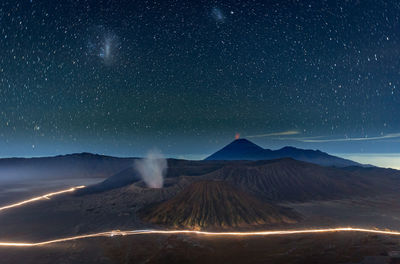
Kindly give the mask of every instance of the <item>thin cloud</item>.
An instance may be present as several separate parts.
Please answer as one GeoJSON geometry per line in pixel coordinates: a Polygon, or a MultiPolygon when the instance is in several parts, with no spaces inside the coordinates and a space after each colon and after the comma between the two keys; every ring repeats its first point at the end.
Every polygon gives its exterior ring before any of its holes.
{"type": "Polygon", "coordinates": [[[381,135],[383,136],[368,137],[348,138],[327,139],[295,139],[302,142],[313,143],[335,142],[339,142],[356,141],[364,141],[381,140],[395,138],[400,138],[400,133],[391,133],[393,134],[381,135]]]}
{"type": "Polygon", "coordinates": [[[325,137],[326,136],[313,136],[309,137],[277,137],[273,139],[282,140],[288,140],[299,141],[315,139],[321,139],[325,137]]]}
{"type": "Polygon", "coordinates": [[[285,131],[272,133],[262,134],[246,136],[248,138],[255,138],[268,137],[281,136],[285,136],[296,135],[300,134],[300,132],[295,130],[288,130],[290,131],[285,131]]]}

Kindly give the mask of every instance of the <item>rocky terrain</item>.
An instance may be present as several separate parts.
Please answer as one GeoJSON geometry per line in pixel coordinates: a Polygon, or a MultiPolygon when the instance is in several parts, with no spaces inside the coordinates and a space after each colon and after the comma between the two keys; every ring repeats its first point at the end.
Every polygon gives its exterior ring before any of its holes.
{"type": "Polygon", "coordinates": [[[249,194],[235,188],[225,181],[200,181],[192,184],[186,188],[173,198],[162,203],[144,208],[140,213],[143,220],[152,223],[175,228],[198,229],[216,229],[248,227],[250,226],[254,227],[258,226],[291,224],[296,223],[300,220],[300,216],[288,209],[273,205],[264,201],[258,199],[249,194]]]}
{"type": "MultiPolygon", "coordinates": [[[[2,241],[38,241],[111,230],[164,229],[191,229],[217,231],[241,231],[349,226],[400,230],[400,207],[399,202],[400,172],[396,170],[358,166],[343,167],[323,166],[290,158],[270,160],[216,160],[194,161],[168,159],[163,188],[149,188],[133,166],[133,160],[121,159],[84,154],[80,156],[51,158],[44,163],[49,165],[49,169],[40,169],[44,160],[38,159],[40,165],[34,165],[34,161],[28,159],[27,164],[36,168],[35,173],[44,170],[45,174],[55,170],[58,164],[65,173],[70,165],[83,176],[87,173],[105,177],[101,182],[91,185],[72,194],[66,194],[0,212],[0,236],[2,241]],[[83,159],[74,166],[74,159],[83,159]],[[103,172],[104,165],[110,167],[103,172]]],[[[100,263],[187,263],[218,262],[241,263],[245,255],[247,262],[260,263],[318,263],[322,259],[324,263],[349,262],[359,262],[369,254],[391,260],[389,253],[400,247],[395,238],[347,233],[348,234],[300,235],[285,237],[232,238],[217,238],[192,235],[149,235],[124,238],[99,238],[58,244],[34,249],[22,249],[29,258],[24,263],[81,263],[93,262],[100,263]]],[[[17,249],[7,250],[0,248],[0,257],[7,263],[21,263],[17,249]]],[[[46,183],[45,178],[35,182],[46,183]]]]}
{"type": "MultiPolygon", "coordinates": [[[[184,185],[191,182],[205,180],[219,180],[228,182],[237,188],[271,201],[300,201],[333,199],[395,192],[400,184],[400,171],[380,168],[348,167],[344,168],[326,167],[287,158],[274,160],[262,161],[200,161],[168,160],[168,168],[166,176],[166,187],[168,188],[178,183],[184,185]]],[[[134,168],[129,168],[112,176],[99,184],[80,190],[78,195],[103,192],[137,183],[141,180],[134,168]]]]}

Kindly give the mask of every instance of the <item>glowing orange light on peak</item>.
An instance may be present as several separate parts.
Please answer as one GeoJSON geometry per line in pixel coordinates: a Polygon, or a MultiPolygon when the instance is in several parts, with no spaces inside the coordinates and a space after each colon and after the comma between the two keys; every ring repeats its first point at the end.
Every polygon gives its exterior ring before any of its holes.
{"type": "Polygon", "coordinates": [[[235,136],[235,140],[238,140],[240,137],[240,133],[236,133],[235,136]]]}

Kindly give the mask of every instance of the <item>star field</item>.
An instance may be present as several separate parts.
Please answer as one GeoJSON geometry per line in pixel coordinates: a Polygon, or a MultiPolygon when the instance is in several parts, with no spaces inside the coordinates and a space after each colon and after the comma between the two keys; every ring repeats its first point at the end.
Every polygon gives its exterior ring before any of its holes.
{"type": "Polygon", "coordinates": [[[258,137],[255,141],[271,148],[292,145],[336,152],[396,152],[399,146],[400,137],[354,142],[322,142],[326,139],[379,137],[400,132],[400,59],[400,4],[395,1],[180,1],[86,1],[72,0],[56,1],[0,1],[0,156],[24,156],[47,155],[86,151],[117,155],[140,155],[150,147],[157,147],[167,154],[204,154],[233,139],[235,134],[247,135],[272,134],[282,131],[297,131],[296,135],[258,137]],[[320,138],[321,142],[305,142],[309,138],[320,138]]]}

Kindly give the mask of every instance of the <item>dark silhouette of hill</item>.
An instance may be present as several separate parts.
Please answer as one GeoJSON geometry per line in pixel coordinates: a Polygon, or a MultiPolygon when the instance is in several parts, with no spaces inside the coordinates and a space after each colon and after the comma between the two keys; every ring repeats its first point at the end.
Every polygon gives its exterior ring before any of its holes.
{"type": "MultiPolygon", "coordinates": [[[[219,169],[223,166],[224,162],[205,162],[191,161],[172,159],[167,159],[168,166],[166,178],[173,178],[181,176],[200,176],[213,171],[219,169]]],[[[109,177],[103,181],[97,184],[76,191],[76,195],[84,195],[94,193],[99,193],[110,190],[125,186],[132,184],[141,180],[141,177],[136,169],[132,166],[132,162],[131,166],[109,177]]]]}
{"type": "Polygon", "coordinates": [[[75,193],[77,196],[103,192],[129,185],[142,179],[141,178],[141,177],[135,169],[132,166],[112,176],[97,184],[92,185],[87,187],[86,188],[77,190],[75,193]]]}
{"type": "Polygon", "coordinates": [[[325,167],[288,158],[275,160],[249,162],[246,164],[242,164],[234,162],[229,162],[225,166],[206,175],[202,178],[211,179],[218,179],[227,181],[238,187],[264,197],[269,200],[287,200],[291,201],[322,200],[360,195],[369,195],[388,188],[382,182],[385,178],[381,171],[379,178],[378,173],[375,178],[359,169],[352,171],[340,168],[325,167]]]}
{"type": "MultiPolygon", "coordinates": [[[[335,167],[325,167],[288,158],[273,160],[247,161],[200,161],[168,160],[168,168],[166,177],[170,185],[176,183],[182,177],[189,182],[208,180],[220,180],[228,182],[238,188],[268,200],[279,201],[295,201],[324,200],[358,196],[365,196],[396,191],[396,186],[400,186],[400,171],[373,167],[365,168],[356,166],[343,168],[335,167]]],[[[142,180],[133,168],[128,168],[110,177],[101,183],[79,190],[77,194],[84,194],[102,192],[129,185],[142,180]]]]}
{"type": "Polygon", "coordinates": [[[205,159],[206,160],[269,160],[283,158],[291,158],[324,166],[346,167],[349,166],[365,166],[356,162],[338,157],[327,154],[318,150],[307,150],[291,147],[287,147],[277,150],[264,149],[261,147],[246,139],[237,139],[205,159]]]}
{"type": "Polygon", "coordinates": [[[49,178],[54,179],[77,178],[105,178],[113,175],[132,165],[135,158],[120,158],[87,153],[80,153],[51,157],[29,158],[10,158],[0,159],[0,180],[15,179],[44,179],[49,178]]]}
{"type": "Polygon", "coordinates": [[[166,225],[170,227],[176,227],[198,229],[245,227],[259,225],[275,225],[295,223],[301,218],[298,214],[286,208],[279,207],[260,200],[249,194],[238,189],[223,181],[200,181],[192,184],[170,200],[144,209],[139,213],[143,220],[156,224],[166,225]]]}

